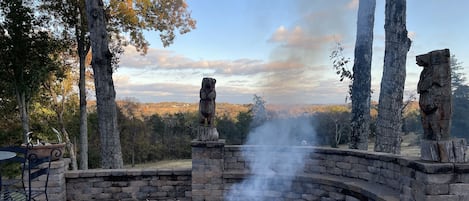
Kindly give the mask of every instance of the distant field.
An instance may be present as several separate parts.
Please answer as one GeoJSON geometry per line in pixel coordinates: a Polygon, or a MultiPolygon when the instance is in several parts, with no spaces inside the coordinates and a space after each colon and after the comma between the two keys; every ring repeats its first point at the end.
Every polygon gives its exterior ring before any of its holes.
{"type": "Polygon", "coordinates": [[[164,169],[171,168],[191,168],[192,166],[191,159],[182,159],[180,160],[167,160],[150,163],[140,164],[136,164],[135,167],[131,167],[131,165],[127,165],[124,167],[129,168],[160,168],[164,169]]]}

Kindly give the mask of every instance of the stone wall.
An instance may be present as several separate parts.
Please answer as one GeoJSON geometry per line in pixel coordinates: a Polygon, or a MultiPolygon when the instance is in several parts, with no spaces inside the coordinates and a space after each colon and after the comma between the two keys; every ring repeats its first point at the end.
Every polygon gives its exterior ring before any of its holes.
{"type": "MultiPolygon", "coordinates": [[[[62,159],[60,160],[51,162],[51,166],[49,172],[50,173],[49,177],[47,193],[49,200],[65,200],[66,196],[66,189],[65,172],[71,160],[67,159],[62,159]]],[[[46,175],[42,175],[31,182],[32,189],[43,190],[45,183],[46,179],[46,175]]],[[[45,200],[45,195],[43,194],[36,198],[36,200],[45,200]]],[[[27,188],[28,182],[26,179],[25,184],[27,188]]],[[[47,165],[46,163],[42,165],[47,165]]]]}
{"type": "MultiPolygon", "coordinates": [[[[261,193],[268,196],[272,200],[335,200],[350,201],[363,200],[386,201],[465,201],[469,199],[469,164],[423,162],[417,158],[406,157],[381,153],[342,149],[303,147],[292,147],[297,154],[307,152],[307,156],[304,160],[305,164],[301,171],[293,177],[291,190],[283,192],[276,191],[269,189],[284,185],[286,179],[293,176],[279,172],[273,177],[265,177],[265,181],[275,179],[274,185],[263,189],[261,193]]],[[[241,181],[251,175],[249,164],[244,157],[241,150],[246,150],[248,155],[260,150],[268,152],[269,148],[258,146],[225,146],[223,141],[215,142],[192,142],[193,168],[164,170],[158,169],[98,170],[74,171],[65,172],[66,186],[66,199],[71,201],[88,200],[198,200],[214,201],[224,200],[224,195],[231,189],[232,185],[241,181]]],[[[282,154],[282,150],[271,150],[273,155],[282,154]]],[[[255,175],[262,178],[266,175],[255,175]]]]}
{"type": "Polygon", "coordinates": [[[214,201],[223,200],[223,179],[224,161],[223,163],[224,147],[225,143],[223,139],[218,141],[205,142],[199,141],[193,141],[192,144],[192,201],[214,201]]]}
{"type": "MultiPolygon", "coordinates": [[[[325,183],[334,183],[335,178],[342,178],[344,182],[340,185],[336,183],[335,187],[343,186],[346,191],[348,185],[360,193],[369,188],[368,197],[374,193],[383,194],[382,189],[389,193],[390,199],[406,201],[442,200],[449,201],[460,201],[469,200],[469,163],[441,163],[425,162],[418,159],[420,158],[407,157],[383,153],[370,152],[355,150],[323,148],[296,147],[297,151],[304,151],[309,152],[305,160],[304,170],[297,175],[313,178],[313,180],[325,183]],[[366,184],[375,184],[367,188],[366,184]],[[346,182],[348,178],[351,182],[346,182]],[[321,177],[324,179],[316,179],[321,177]]],[[[241,151],[242,149],[250,155],[258,149],[266,149],[261,147],[231,146],[227,146],[224,150],[224,174],[226,178],[235,177],[231,175],[248,174],[250,171],[249,163],[245,160],[241,151]]],[[[380,200],[379,196],[375,199],[380,200]]]]}
{"type": "Polygon", "coordinates": [[[67,201],[80,201],[97,200],[101,201],[128,200],[148,200],[187,201],[191,200],[191,169],[126,169],[108,170],[92,169],[94,170],[72,171],[68,171],[65,175],[66,179],[67,201]]]}

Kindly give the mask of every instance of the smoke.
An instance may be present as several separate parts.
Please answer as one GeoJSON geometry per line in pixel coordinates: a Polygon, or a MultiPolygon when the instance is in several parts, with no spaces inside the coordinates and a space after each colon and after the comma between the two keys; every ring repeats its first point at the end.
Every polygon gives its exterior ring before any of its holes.
{"type": "Polygon", "coordinates": [[[247,142],[243,149],[243,157],[249,164],[251,171],[251,175],[240,183],[234,184],[226,195],[224,200],[233,201],[243,201],[248,200],[265,201],[273,199],[265,195],[265,191],[281,193],[291,192],[291,184],[295,174],[304,167],[304,159],[308,152],[303,149],[294,148],[291,146],[300,145],[304,145],[314,140],[315,131],[311,124],[310,119],[305,117],[297,117],[299,118],[279,119],[269,120],[249,133],[247,142]],[[274,179],[280,174],[287,177],[282,177],[281,185],[274,179]],[[255,147],[248,145],[259,145],[255,147]]]}

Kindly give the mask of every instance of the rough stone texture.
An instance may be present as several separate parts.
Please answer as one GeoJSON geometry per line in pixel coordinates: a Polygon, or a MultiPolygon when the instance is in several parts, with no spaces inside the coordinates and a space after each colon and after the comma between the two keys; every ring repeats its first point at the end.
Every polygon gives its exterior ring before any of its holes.
{"type": "Polygon", "coordinates": [[[103,170],[95,169],[93,170],[88,170],[70,171],[66,172],[66,187],[67,191],[66,198],[69,201],[101,200],[105,201],[118,200],[169,200],[191,201],[191,173],[190,169],[132,169],[103,170]]]}
{"type": "Polygon", "coordinates": [[[217,141],[210,141],[206,142],[202,141],[192,141],[192,201],[219,201],[223,200],[223,192],[224,188],[223,184],[224,158],[224,150],[225,140],[221,140],[217,141]]]}
{"type": "MultiPolygon", "coordinates": [[[[58,200],[58,201],[66,199],[66,192],[65,185],[66,187],[65,175],[65,171],[68,167],[70,160],[68,159],[62,159],[51,162],[50,173],[48,185],[47,193],[49,200],[58,200]]],[[[31,185],[32,189],[43,190],[46,179],[46,175],[43,175],[32,181],[31,185]]],[[[45,195],[41,195],[36,198],[36,200],[45,200],[45,195]]],[[[26,189],[28,186],[28,181],[25,181],[26,189]]]]}
{"type": "MultiPolygon", "coordinates": [[[[389,154],[354,150],[306,147],[294,147],[298,153],[308,151],[309,155],[305,160],[305,167],[296,175],[280,172],[273,177],[259,176],[266,179],[274,179],[273,186],[266,187],[258,191],[274,200],[344,200],[349,201],[364,200],[387,201],[434,201],[469,200],[469,163],[438,163],[418,160],[418,158],[406,157],[389,154]],[[279,191],[271,190],[280,187],[285,187],[285,179],[294,177],[291,190],[279,191]]],[[[218,201],[223,200],[223,195],[230,190],[233,184],[240,182],[250,174],[250,168],[241,151],[253,152],[257,150],[269,151],[269,147],[255,146],[224,146],[224,141],[208,142],[192,141],[193,154],[193,169],[135,169],[70,171],[65,173],[67,200],[179,200],[184,201],[193,200],[218,201]]],[[[247,198],[244,200],[256,200],[256,198],[247,198]]]]}
{"type": "MultiPolygon", "coordinates": [[[[326,148],[315,148],[305,160],[304,177],[301,181],[308,181],[309,184],[322,185],[321,192],[307,193],[312,190],[303,191],[303,200],[326,200],[335,200],[327,194],[334,188],[342,189],[338,192],[345,195],[344,199],[373,200],[394,200],[411,201],[442,200],[446,201],[454,199],[463,200],[469,198],[467,191],[469,180],[469,163],[440,163],[420,161],[416,158],[406,157],[383,153],[326,148]],[[386,193],[391,194],[386,198],[379,198],[386,193]]],[[[242,156],[241,150],[266,149],[261,147],[245,146],[225,146],[225,170],[224,174],[225,189],[229,189],[232,183],[238,182],[250,171],[246,161],[242,156]]],[[[298,147],[299,150],[304,148],[298,147]]]]}

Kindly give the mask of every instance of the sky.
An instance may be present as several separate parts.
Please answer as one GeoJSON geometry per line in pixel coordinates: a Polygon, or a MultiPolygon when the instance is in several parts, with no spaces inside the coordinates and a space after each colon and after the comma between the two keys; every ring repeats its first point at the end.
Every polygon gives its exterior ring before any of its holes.
{"type": "MultiPolygon", "coordinates": [[[[184,35],[177,35],[172,45],[164,48],[157,32],[146,32],[145,36],[151,45],[147,54],[143,56],[131,46],[125,47],[125,52],[121,57],[119,67],[113,76],[118,100],[130,98],[143,103],[168,101],[194,103],[199,102],[199,92],[203,77],[212,77],[216,79],[217,102],[224,102],[240,104],[252,103],[254,94],[262,96],[267,103],[278,104],[345,104],[349,82],[341,82],[332,67],[332,62],[329,57],[337,42],[341,43],[344,48],[344,57],[352,59],[347,68],[352,69],[358,6],[358,0],[186,0],[193,17],[197,22],[197,28],[184,35]]],[[[465,17],[469,4],[468,0],[408,0],[407,5],[407,29],[412,40],[412,45],[407,57],[405,97],[416,93],[416,88],[421,68],[415,64],[415,56],[437,49],[449,48],[465,69],[463,73],[469,74],[469,49],[467,41],[469,34],[469,18],[465,17]]],[[[372,69],[372,100],[378,101],[379,91],[384,59],[384,18],[385,0],[377,0],[375,16],[372,69]]]]}

